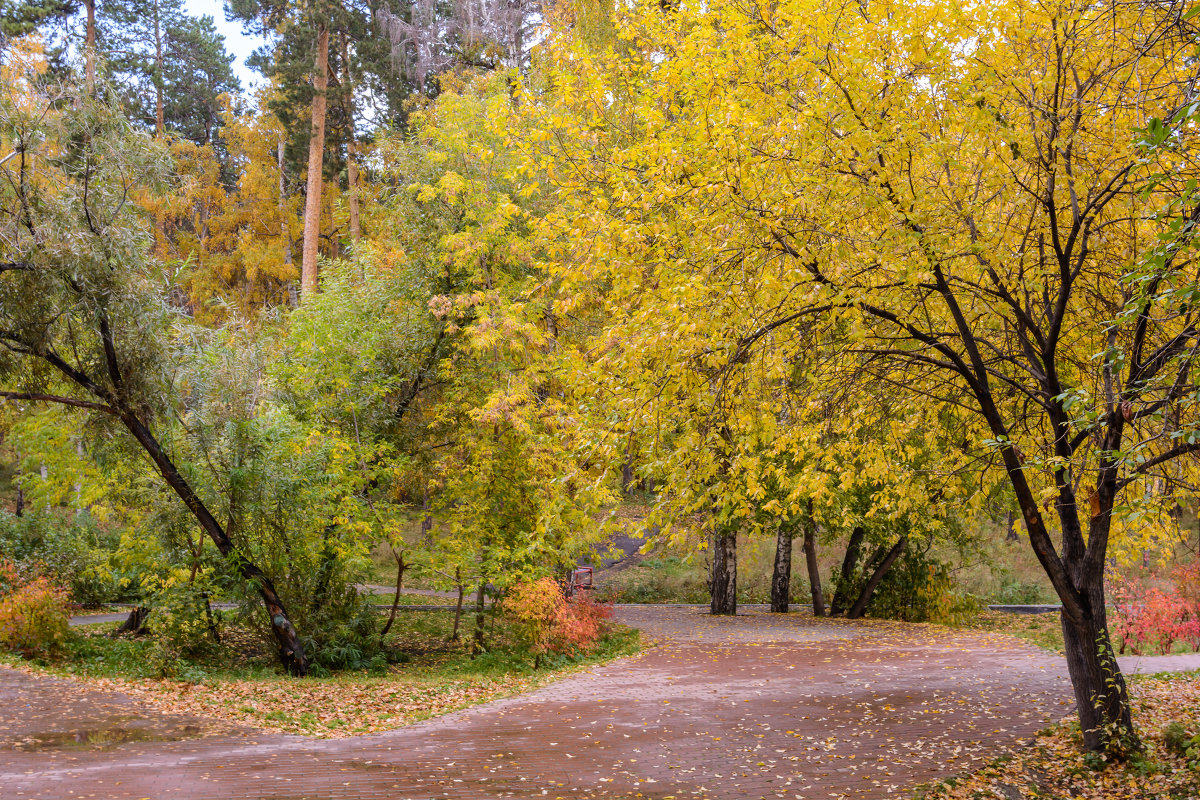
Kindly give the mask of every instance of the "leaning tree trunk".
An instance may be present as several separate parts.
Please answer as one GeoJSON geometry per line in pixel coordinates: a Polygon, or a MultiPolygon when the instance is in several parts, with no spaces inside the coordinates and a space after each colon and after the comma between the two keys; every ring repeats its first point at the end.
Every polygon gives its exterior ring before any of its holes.
{"type": "Polygon", "coordinates": [[[854,604],[846,614],[847,618],[857,619],[862,617],[870,600],[879,584],[905,549],[907,545],[907,536],[902,535],[876,568],[871,577],[863,588],[854,604]]]}
{"type": "Polygon", "coordinates": [[[149,430],[134,413],[122,408],[117,416],[151,458],[166,482],[185,504],[222,555],[235,563],[242,577],[258,590],[268,613],[271,628],[279,648],[278,654],[282,664],[290,674],[302,676],[308,673],[308,662],[303,646],[272,582],[264,572],[239,553],[224,529],[196,494],[149,430]]]}
{"type": "Polygon", "coordinates": [[[843,560],[830,610],[831,616],[838,616],[845,611],[850,602],[851,585],[850,578],[856,571],[865,534],[864,528],[854,527],[843,560]]]}
{"type": "Polygon", "coordinates": [[[380,640],[383,641],[386,637],[394,623],[397,613],[402,591],[404,574],[409,565],[405,561],[403,552],[396,554],[393,549],[397,564],[397,573],[395,587],[395,592],[388,619],[380,634],[380,640]]]}
{"type": "Polygon", "coordinates": [[[713,533],[711,540],[710,595],[711,599],[710,608],[712,615],[735,615],[737,606],[736,593],[736,530],[718,530],[713,533]]]}
{"type": "Polygon", "coordinates": [[[823,618],[826,614],[824,598],[816,549],[816,525],[811,516],[805,521],[804,536],[804,549],[811,594],[814,616],[823,618]]]}
{"type": "Polygon", "coordinates": [[[318,251],[323,183],[323,163],[327,100],[329,34],[327,22],[322,21],[318,26],[317,52],[313,78],[314,93],[311,108],[311,130],[307,174],[301,284],[301,302],[306,302],[318,289],[318,251]]]}
{"type": "Polygon", "coordinates": [[[792,533],[786,524],[781,524],[777,531],[776,549],[771,588],[771,613],[787,613],[789,609],[793,540],[792,533]]]}

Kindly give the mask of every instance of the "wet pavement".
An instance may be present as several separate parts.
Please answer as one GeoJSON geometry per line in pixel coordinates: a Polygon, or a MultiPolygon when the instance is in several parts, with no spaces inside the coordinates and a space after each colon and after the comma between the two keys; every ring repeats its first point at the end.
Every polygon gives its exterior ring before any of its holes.
{"type": "Polygon", "coordinates": [[[215,726],[196,719],[159,714],[121,695],[99,692],[65,681],[0,669],[0,798],[15,800],[42,798],[188,798],[192,800],[382,798],[421,800],[507,798],[874,798],[901,796],[917,783],[961,772],[994,755],[997,747],[1019,743],[1072,708],[1060,659],[1006,637],[897,624],[814,620],[805,614],[773,615],[754,610],[734,618],[713,618],[697,608],[626,607],[617,615],[660,643],[642,654],[572,676],[529,694],[477,707],[388,733],[346,739],[320,740],[215,726]]]}

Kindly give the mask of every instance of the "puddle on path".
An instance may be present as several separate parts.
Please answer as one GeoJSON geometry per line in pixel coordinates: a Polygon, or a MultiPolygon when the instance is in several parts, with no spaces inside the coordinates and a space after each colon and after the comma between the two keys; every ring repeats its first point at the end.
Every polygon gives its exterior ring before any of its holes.
{"type": "Polygon", "coordinates": [[[199,738],[205,731],[200,725],[188,724],[168,729],[158,729],[147,727],[115,725],[70,731],[50,731],[27,734],[11,745],[12,749],[25,752],[36,752],[54,750],[91,750],[106,749],[130,742],[163,742],[199,738]]]}

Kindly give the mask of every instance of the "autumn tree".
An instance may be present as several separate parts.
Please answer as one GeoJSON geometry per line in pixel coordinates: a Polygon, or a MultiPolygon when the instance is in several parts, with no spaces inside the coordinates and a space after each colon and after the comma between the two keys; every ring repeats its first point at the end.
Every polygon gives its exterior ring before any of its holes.
{"type": "MultiPolygon", "coordinates": [[[[529,86],[527,110],[540,124],[529,145],[531,170],[542,170],[562,202],[544,222],[565,280],[583,288],[569,302],[602,294],[605,309],[655,349],[634,348],[615,334],[604,345],[633,374],[648,374],[644,397],[673,387],[670,371],[692,374],[690,395],[742,386],[752,363],[760,382],[783,379],[789,343],[810,326],[831,321],[844,328],[849,359],[825,381],[879,383],[918,408],[940,405],[972,414],[962,448],[1011,483],[1035,552],[1063,603],[1062,624],[1086,748],[1120,751],[1136,744],[1124,682],[1108,644],[1102,568],[1113,536],[1134,526],[1155,485],[1180,486],[1180,459],[1193,451],[1196,334],[1191,307],[1190,239],[1194,215],[1191,113],[1195,36],[1182,4],[1029,4],[1017,1],[964,8],[946,4],[815,7],[803,2],[749,8],[737,3],[632,8],[622,20],[622,46],[599,52],[562,38],[551,46],[550,81],[529,86]]],[[[757,391],[759,426],[778,414],[770,392],[757,391]]]]}
{"type": "Polygon", "coordinates": [[[16,157],[4,165],[0,196],[3,248],[0,252],[0,367],[6,399],[60,404],[85,411],[127,433],[214,546],[261,596],[283,665],[293,674],[305,675],[309,664],[302,644],[270,577],[240,549],[159,437],[173,417],[169,343],[180,320],[164,301],[165,283],[157,265],[149,258],[145,225],[128,198],[134,186],[160,182],[166,163],[162,149],[132,130],[117,109],[68,94],[44,96],[36,109],[27,112],[8,93],[0,102],[0,138],[14,148],[16,157]]]}

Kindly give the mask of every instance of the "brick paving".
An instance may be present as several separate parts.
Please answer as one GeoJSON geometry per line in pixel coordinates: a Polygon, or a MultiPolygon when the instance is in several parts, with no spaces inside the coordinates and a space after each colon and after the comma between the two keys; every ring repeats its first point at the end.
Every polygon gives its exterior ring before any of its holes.
{"type": "Polygon", "coordinates": [[[319,740],[216,727],[197,720],[156,714],[121,696],[82,689],[72,683],[0,669],[0,799],[103,798],[307,800],[387,798],[394,800],[521,798],[875,798],[902,795],[915,784],[963,771],[1071,710],[1061,660],[1005,637],[877,623],[850,623],[754,612],[734,618],[712,618],[697,609],[625,608],[621,620],[640,627],[660,644],[639,655],[579,674],[527,695],[480,706],[393,732],[347,739],[319,740]]]}

